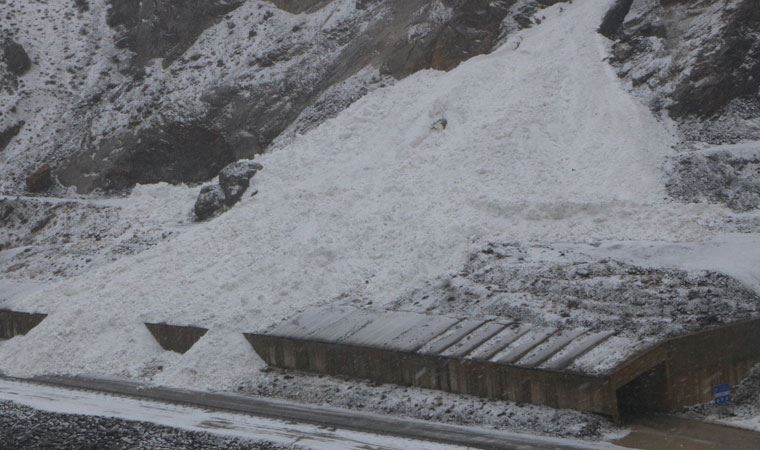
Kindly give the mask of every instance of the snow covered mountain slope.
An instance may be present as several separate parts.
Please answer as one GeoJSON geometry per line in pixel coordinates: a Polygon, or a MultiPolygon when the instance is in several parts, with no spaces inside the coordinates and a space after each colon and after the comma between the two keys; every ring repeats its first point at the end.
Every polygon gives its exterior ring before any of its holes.
{"type": "Polygon", "coordinates": [[[2,371],[25,375],[50,371],[118,373],[139,376],[151,367],[164,367],[154,378],[160,382],[230,389],[241,379],[254,377],[261,364],[244,342],[240,332],[258,329],[292,313],[295,308],[325,302],[385,305],[428,280],[461,267],[470,250],[488,241],[508,240],[581,241],[596,239],[700,240],[712,234],[698,222],[720,217],[721,209],[668,202],[660,169],[672,140],[665,127],[622,89],[613,71],[604,62],[606,43],[595,31],[608,5],[607,1],[589,1],[551,7],[541,25],[521,33],[491,55],[476,57],[450,72],[425,71],[367,95],[338,116],[279,150],[258,158],[265,168],[253,181],[258,194],[211,223],[201,224],[146,252],[120,260],[6,305],[17,309],[46,311],[51,316],[29,335],[1,345],[2,371]],[[185,356],[163,354],[141,325],[145,320],[209,326],[210,333],[185,356]],[[432,126],[444,117],[447,127],[432,126]]]}
{"type": "Polygon", "coordinates": [[[308,7],[293,9],[293,2],[226,0],[135,2],[131,0],[101,0],[42,2],[7,0],[2,3],[5,19],[0,25],[0,39],[21,46],[32,60],[28,73],[11,73],[12,60],[0,62],[0,142],[5,142],[0,169],[0,190],[14,194],[23,188],[23,178],[42,163],[49,164],[58,183],[53,191],[74,188],[81,193],[128,190],[137,183],[196,183],[210,180],[229,162],[265,151],[285,132],[282,140],[311,128],[371,90],[425,68],[449,69],[472,56],[492,50],[504,35],[534,23],[524,15],[557,0],[417,0],[294,2],[308,7]]]}
{"type": "Polygon", "coordinates": [[[617,30],[612,29],[607,33],[616,38],[611,59],[621,76],[629,80],[638,94],[647,99],[653,108],[665,110],[679,123],[685,141],[719,143],[735,143],[742,140],[760,140],[760,130],[757,120],[760,104],[758,96],[760,69],[760,10],[754,0],[711,0],[689,1],[623,0],[616,3],[631,8],[617,30]]]}
{"type": "MultiPolygon", "coordinates": [[[[521,243],[514,247],[545,256],[503,261],[493,257],[484,262],[520,278],[512,293],[530,293],[521,317],[571,325],[574,319],[618,324],[634,309],[618,291],[628,288],[645,296],[646,310],[637,322],[643,325],[614,341],[627,352],[642,347],[652,338],[757,314],[759,285],[760,219],[755,212],[737,212],[714,203],[683,203],[672,198],[666,168],[680,141],[676,126],[666,119],[658,120],[647,105],[632,95],[607,60],[614,43],[596,32],[612,1],[585,0],[557,4],[529,15],[530,28],[506,34],[504,43],[490,54],[473,57],[449,71],[422,70],[372,91],[305,133],[295,132],[255,158],[263,167],[252,180],[253,192],[223,215],[208,222],[177,227],[177,235],[141,252],[74,272],[78,274],[37,290],[0,297],[1,307],[49,313],[49,317],[27,335],[0,343],[0,371],[21,376],[48,373],[93,373],[134,377],[169,385],[228,390],[247,385],[266,392],[266,384],[275,382],[240,333],[260,330],[306,306],[332,304],[407,310],[450,309],[479,315],[503,311],[515,297],[506,295],[495,304],[461,295],[448,307],[446,283],[471,277],[465,271],[474,256],[495,244],[521,243]],[[209,332],[184,356],[160,350],[142,322],[164,322],[209,327],[209,332]],[[604,316],[561,315],[572,291],[577,310],[592,312],[596,301],[610,297],[604,316]],[[528,286],[544,269],[552,275],[542,291],[528,286]],[[737,294],[730,302],[719,302],[719,315],[710,310],[717,293],[737,294]],[[682,306],[689,318],[671,321],[682,306]],[[575,266],[590,269],[586,275],[570,270],[575,266]],[[668,307],[658,317],[657,301],[668,307]]],[[[177,186],[168,197],[155,199],[167,211],[145,213],[147,225],[183,223],[176,209],[199,189],[177,186]]],[[[237,19],[203,34],[193,48],[220,48],[242,29],[237,19]]],[[[188,72],[178,76],[187,90],[172,90],[178,105],[200,101],[191,94],[197,85],[227,76],[213,69],[205,79],[188,72]]],[[[234,12],[263,19],[272,6],[249,1],[234,12]]],[[[271,11],[294,22],[316,20],[325,9],[301,16],[271,11]]],[[[354,3],[340,1],[331,5],[337,15],[354,3]]],[[[215,60],[207,51],[198,60],[215,60]]],[[[95,115],[106,124],[110,115],[95,115]]],[[[177,62],[191,67],[192,59],[177,62]]]]}

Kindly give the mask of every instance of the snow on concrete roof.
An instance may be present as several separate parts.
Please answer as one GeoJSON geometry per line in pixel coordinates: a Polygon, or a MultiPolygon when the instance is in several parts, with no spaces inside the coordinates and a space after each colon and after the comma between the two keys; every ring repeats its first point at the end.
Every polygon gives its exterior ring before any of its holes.
{"type": "Polygon", "coordinates": [[[502,318],[467,319],[448,316],[400,311],[390,311],[327,307],[329,308],[310,308],[299,314],[269,328],[264,334],[277,337],[417,353],[422,355],[441,356],[488,361],[525,367],[559,370],[570,368],[575,360],[594,349],[599,347],[615,333],[611,331],[594,331],[587,328],[561,328],[535,325],[502,318]]]}

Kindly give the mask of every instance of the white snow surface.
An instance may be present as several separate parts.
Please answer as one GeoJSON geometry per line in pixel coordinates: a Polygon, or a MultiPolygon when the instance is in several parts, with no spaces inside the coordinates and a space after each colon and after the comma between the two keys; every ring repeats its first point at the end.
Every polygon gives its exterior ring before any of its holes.
{"type": "MultiPolygon", "coordinates": [[[[259,191],[217,219],[187,228],[176,238],[76,277],[7,301],[4,307],[49,313],[49,317],[29,334],[0,343],[0,371],[19,376],[47,373],[91,373],[148,378],[166,385],[224,390],[256,377],[263,365],[240,333],[259,330],[309,305],[372,301],[379,308],[426,281],[461,267],[470,250],[488,241],[551,241],[574,242],[631,241],[702,242],[719,233],[706,225],[729,214],[719,206],[679,204],[666,199],[661,168],[675,140],[666,127],[626,92],[605,60],[608,42],[595,32],[610,0],[586,0],[544,9],[542,24],[520,32],[521,45],[506,45],[489,55],[476,57],[447,73],[425,70],[391,86],[370,93],[337,116],[280,149],[256,159],[265,166],[254,179],[252,188],[259,191]],[[211,329],[186,355],[163,352],[141,323],[148,321],[198,325],[211,329]],[[446,129],[432,129],[433,123],[446,117],[446,129]]],[[[747,251],[758,246],[752,239],[747,251]]]]}

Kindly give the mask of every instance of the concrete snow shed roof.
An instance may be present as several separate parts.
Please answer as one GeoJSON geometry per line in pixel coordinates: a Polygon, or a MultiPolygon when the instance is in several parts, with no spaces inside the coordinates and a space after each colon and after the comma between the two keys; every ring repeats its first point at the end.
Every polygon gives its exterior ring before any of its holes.
{"type": "Polygon", "coordinates": [[[326,343],[343,344],[435,356],[436,355],[514,365],[522,367],[561,370],[569,369],[575,360],[603,344],[615,332],[592,330],[585,328],[561,328],[541,326],[503,318],[475,319],[399,311],[383,311],[333,307],[309,309],[268,329],[265,335],[326,343]]]}

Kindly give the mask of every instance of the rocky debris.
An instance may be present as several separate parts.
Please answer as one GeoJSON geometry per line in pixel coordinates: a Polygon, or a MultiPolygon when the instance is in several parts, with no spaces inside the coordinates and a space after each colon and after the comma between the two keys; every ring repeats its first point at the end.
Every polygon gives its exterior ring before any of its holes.
{"type": "Polygon", "coordinates": [[[22,121],[3,130],[0,130],[0,153],[4,150],[15,136],[20,132],[24,125],[24,122],[22,121]]]}
{"type": "MultiPolygon", "coordinates": [[[[170,219],[155,217],[166,214],[165,208],[161,211],[146,211],[144,206],[136,206],[134,210],[124,210],[111,200],[107,206],[81,201],[66,201],[24,197],[12,198],[0,198],[0,250],[11,250],[0,255],[0,275],[37,279],[41,281],[73,276],[97,266],[124,256],[138,253],[174,236],[177,232],[166,226],[169,221],[172,225],[190,219],[182,207],[176,207],[176,214],[170,219]]],[[[185,204],[193,199],[187,193],[181,201],[185,204]]]]}
{"type": "Polygon", "coordinates": [[[609,22],[608,35],[617,37],[613,44],[611,61],[620,76],[630,81],[634,89],[647,99],[654,110],[664,110],[679,123],[684,139],[691,141],[701,141],[716,144],[737,142],[744,139],[760,139],[760,126],[757,120],[760,111],[760,11],[755,0],[702,1],[698,2],[634,0],[623,23],[616,27],[626,2],[617,2],[610,14],[615,20],[609,22]]]}
{"type": "Polygon", "coordinates": [[[697,202],[706,201],[723,204],[737,211],[747,211],[760,208],[760,148],[753,154],[744,155],[733,153],[729,151],[719,151],[708,154],[696,153],[688,153],[680,155],[671,159],[668,165],[669,180],[666,185],[669,194],[674,197],[687,202],[697,202]]]}
{"type": "Polygon", "coordinates": [[[222,212],[225,208],[233,205],[239,201],[249,186],[251,178],[255,175],[257,171],[263,168],[260,163],[250,160],[241,160],[230,164],[221,170],[219,174],[219,183],[205,186],[201,189],[193,209],[198,220],[205,220],[222,212]]]}
{"type": "Polygon", "coordinates": [[[532,323],[563,327],[567,326],[616,331],[633,336],[638,340],[663,337],[701,330],[724,323],[760,316],[760,296],[735,279],[721,273],[705,271],[688,272],[675,269],[642,267],[584,252],[583,245],[560,247],[493,243],[471,256],[460,272],[434,281],[397,301],[396,308],[409,308],[412,304],[416,309],[444,314],[493,315],[525,320],[532,323]]]}
{"type": "Polygon", "coordinates": [[[249,187],[251,178],[255,175],[257,171],[264,167],[260,164],[251,160],[241,160],[230,164],[220,171],[219,176],[219,185],[224,193],[225,204],[230,206],[236,203],[241,199],[243,194],[249,187]]]}
{"type": "Polygon", "coordinates": [[[31,67],[32,63],[30,58],[22,45],[8,38],[3,42],[2,47],[4,60],[9,71],[17,76],[20,76],[27,72],[31,67]]]}
{"type": "Polygon", "coordinates": [[[225,196],[224,192],[218,184],[204,186],[202,187],[194,206],[194,212],[197,219],[201,221],[212,217],[224,209],[225,205],[225,196]]]}
{"type": "Polygon", "coordinates": [[[38,449],[45,448],[68,449],[176,449],[180,448],[193,449],[273,450],[286,448],[269,442],[254,442],[207,433],[183,430],[149,423],[123,420],[117,418],[53,413],[37,410],[3,400],[0,404],[0,449],[38,449]]]}
{"type": "Polygon", "coordinates": [[[32,193],[38,193],[43,192],[50,188],[53,184],[52,171],[48,164],[43,164],[32,172],[26,179],[26,186],[28,191],[32,193]]]}

